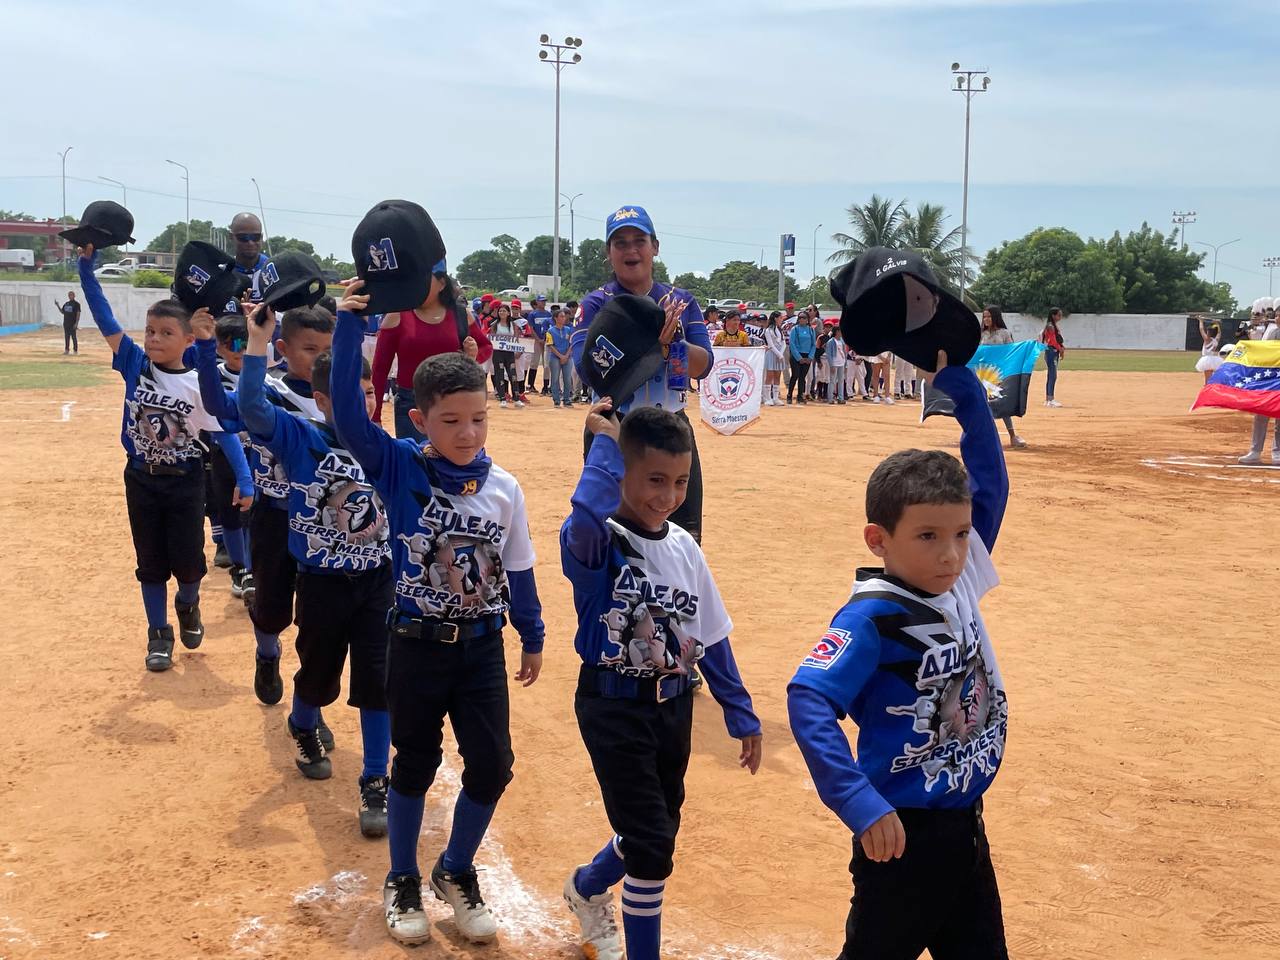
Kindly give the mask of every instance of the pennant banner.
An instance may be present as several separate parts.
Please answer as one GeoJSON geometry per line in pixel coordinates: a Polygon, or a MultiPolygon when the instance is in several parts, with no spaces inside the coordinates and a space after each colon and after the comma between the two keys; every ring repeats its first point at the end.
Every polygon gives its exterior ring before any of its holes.
{"type": "Polygon", "coordinates": [[[711,370],[701,381],[700,402],[702,420],[722,435],[731,435],[759,418],[764,368],[764,349],[749,347],[719,348],[714,351],[715,360],[711,370]]]}
{"type": "MultiPolygon", "coordinates": [[[[974,370],[987,392],[987,396],[994,418],[1009,416],[1023,417],[1026,413],[1031,377],[1039,357],[1047,347],[1037,341],[1026,340],[1008,344],[980,345],[967,365],[974,370]]],[[[934,415],[954,416],[954,404],[949,396],[927,384],[924,395],[922,420],[934,415]]]]}
{"type": "Polygon", "coordinates": [[[1245,341],[1238,344],[1200,392],[1191,408],[1217,407],[1251,412],[1280,419],[1280,341],[1245,341]]]}

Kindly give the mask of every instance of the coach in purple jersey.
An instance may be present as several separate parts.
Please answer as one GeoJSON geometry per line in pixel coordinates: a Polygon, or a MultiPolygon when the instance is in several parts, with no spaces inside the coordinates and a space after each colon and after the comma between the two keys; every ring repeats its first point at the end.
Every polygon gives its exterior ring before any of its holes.
{"type": "MultiPolygon", "coordinates": [[[[672,342],[683,340],[687,350],[688,380],[700,379],[710,372],[713,360],[712,347],[701,311],[694,296],[687,291],[654,281],[653,264],[659,250],[659,242],[651,219],[643,207],[625,204],[606,219],[606,248],[614,278],[584,298],[571,340],[574,364],[584,382],[583,347],[588,329],[597,312],[613,296],[625,293],[649,297],[666,311],[667,321],[660,337],[665,357],[672,342]]],[[[671,389],[668,385],[668,371],[665,365],[630,397],[614,397],[616,410],[622,414],[637,406],[656,406],[673,412],[687,420],[685,411],[687,389],[671,389]]],[[[686,499],[670,519],[686,530],[700,543],[702,531],[702,471],[695,441],[686,499]]],[[[591,436],[586,434],[583,455],[590,448],[591,436]]]]}

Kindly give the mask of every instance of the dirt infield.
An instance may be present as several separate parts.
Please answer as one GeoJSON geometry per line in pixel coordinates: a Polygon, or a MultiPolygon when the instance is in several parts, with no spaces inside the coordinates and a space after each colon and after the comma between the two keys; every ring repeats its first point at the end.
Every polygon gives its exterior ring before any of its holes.
{"type": "MultiPolygon", "coordinates": [[[[1224,458],[1247,447],[1248,418],[1223,411],[1186,415],[1200,375],[1064,372],[1058,411],[1036,406],[1020,428],[1033,446],[1009,455],[1013,496],[995,558],[1004,582],[983,604],[1008,688],[1012,721],[1004,767],[986,801],[1012,956],[1042,958],[1273,958],[1280,954],[1280,767],[1274,759],[1280,673],[1271,654],[1280,470],[1235,468],[1224,458]]],[[[212,572],[203,591],[207,641],[164,675],[144,673],[145,630],[122,496],[119,385],[113,375],[98,386],[0,393],[6,427],[1,445],[0,721],[4,762],[0,808],[0,958],[402,957],[382,928],[379,888],[388,863],[384,842],[362,840],[356,826],[359,739],[356,712],[338,703],[325,712],[338,740],[331,781],[307,782],[294,770],[283,705],[263,708],[252,695],[253,633],[223,571],[212,572]]],[[[765,766],[754,780],[736,768],[736,750],[709,695],[698,701],[685,817],[663,922],[670,956],[708,960],[826,959],[838,953],[849,892],[849,836],[818,800],[786,724],[785,682],[846,596],[854,567],[868,559],[860,540],[863,483],[874,463],[893,448],[955,445],[955,423],[939,417],[920,427],[915,406],[766,409],[763,421],[731,439],[699,431],[707,488],[706,551],[736,625],[734,648],[765,727],[765,766]]],[[[500,945],[476,950],[458,941],[445,905],[429,901],[436,939],[413,956],[547,959],[578,957],[560,890],[568,870],[599,848],[609,831],[573,715],[572,599],[558,564],[556,535],[580,466],[582,416],[539,402],[527,410],[494,411],[488,451],[522,481],[528,500],[548,636],[543,679],[511,694],[517,771],[480,856],[481,882],[503,926],[500,945]]],[[[439,853],[458,777],[454,758],[429,797],[420,854],[425,867],[439,853]]],[[[0,341],[0,360],[61,360],[61,338],[38,334],[0,341]]],[[[109,352],[88,328],[76,364],[106,366],[109,352]]]]}

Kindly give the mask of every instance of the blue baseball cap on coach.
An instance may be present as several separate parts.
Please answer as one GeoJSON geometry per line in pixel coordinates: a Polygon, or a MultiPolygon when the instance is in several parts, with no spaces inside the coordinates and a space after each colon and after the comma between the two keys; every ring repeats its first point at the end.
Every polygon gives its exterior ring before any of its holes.
{"type": "Polygon", "coordinates": [[[636,228],[652,237],[656,233],[651,219],[645,208],[635,205],[624,205],[610,215],[606,221],[606,243],[617,230],[627,227],[636,228]]]}

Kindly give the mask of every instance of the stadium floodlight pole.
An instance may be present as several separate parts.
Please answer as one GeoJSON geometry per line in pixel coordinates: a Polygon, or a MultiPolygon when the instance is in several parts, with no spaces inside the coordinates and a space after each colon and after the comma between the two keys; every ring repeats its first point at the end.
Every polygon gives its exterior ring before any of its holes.
{"type": "Polygon", "coordinates": [[[171,160],[166,160],[166,163],[180,167],[185,172],[183,177],[186,187],[186,242],[190,242],[190,206],[189,201],[190,197],[189,184],[189,170],[185,165],[171,160]]]}
{"type": "Polygon", "coordinates": [[[1172,220],[1173,224],[1182,226],[1181,237],[1183,246],[1189,246],[1188,242],[1186,238],[1186,225],[1192,223],[1196,222],[1197,215],[1196,211],[1188,211],[1182,212],[1174,211],[1172,215],[1172,220]]]}
{"type": "MultiPolygon", "coordinates": [[[[68,146],[64,151],[58,152],[61,159],[62,211],[62,226],[66,227],[66,156],[74,147],[68,146]]],[[[69,258],[68,242],[64,239],[62,240],[63,252],[62,259],[64,266],[69,258]]]]}
{"type": "MultiPolygon", "coordinates": [[[[114,179],[100,175],[98,179],[120,187],[122,190],[122,206],[127,207],[127,188],[124,183],[114,179]]],[[[125,250],[129,250],[127,241],[124,246],[125,250]]]]}
{"type": "Polygon", "coordinates": [[[554,226],[552,259],[553,281],[553,298],[558,301],[560,292],[559,259],[560,219],[559,212],[561,193],[559,189],[560,159],[560,77],[563,67],[581,62],[581,54],[576,51],[583,43],[581,38],[566,36],[563,44],[551,42],[548,34],[542,33],[539,41],[542,48],[539,52],[539,59],[555,67],[555,138],[554,161],[554,226]],[[566,55],[566,51],[573,51],[571,58],[566,55]]]}
{"type": "Polygon", "coordinates": [[[817,278],[816,267],[816,237],[818,230],[824,225],[820,223],[814,228],[813,235],[813,246],[812,250],[813,256],[812,266],[811,289],[812,287],[817,278]]]}
{"type": "Polygon", "coordinates": [[[967,282],[967,212],[969,176],[971,105],[973,96],[987,90],[991,81],[987,70],[964,70],[958,62],[952,62],[951,71],[955,77],[954,90],[964,95],[966,104],[965,117],[965,135],[963,181],[962,220],[962,235],[960,265],[960,292],[962,303],[965,297],[967,282]],[[979,87],[974,85],[975,77],[982,77],[979,87]]]}
{"type": "Polygon", "coordinates": [[[1272,296],[1272,284],[1274,268],[1280,265],[1280,257],[1268,257],[1263,259],[1262,265],[1269,270],[1268,295],[1272,296]]]}
{"type": "Polygon", "coordinates": [[[1218,252],[1220,248],[1227,246],[1233,243],[1238,242],[1244,238],[1236,238],[1216,245],[1201,241],[1196,241],[1197,245],[1202,245],[1214,249],[1213,283],[1216,285],[1216,277],[1218,258],[1218,252]]]}
{"type": "MultiPolygon", "coordinates": [[[[569,201],[569,206],[571,225],[571,244],[570,257],[571,283],[576,290],[576,257],[575,234],[575,224],[573,204],[575,200],[584,194],[580,192],[570,197],[562,193],[559,196],[569,201]]],[[[558,239],[556,242],[558,247],[558,239]]]]}
{"type": "Polygon", "coordinates": [[[251,176],[251,181],[254,185],[257,192],[260,214],[260,219],[263,229],[263,237],[267,250],[268,257],[272,257],[269,234],[266,227],[264,209],[262,203],[260,188],[255,178],[251,176]]]}

